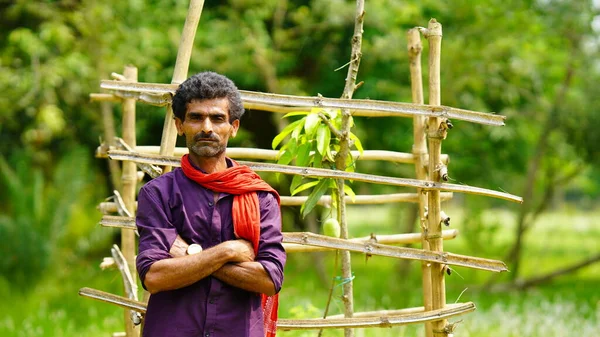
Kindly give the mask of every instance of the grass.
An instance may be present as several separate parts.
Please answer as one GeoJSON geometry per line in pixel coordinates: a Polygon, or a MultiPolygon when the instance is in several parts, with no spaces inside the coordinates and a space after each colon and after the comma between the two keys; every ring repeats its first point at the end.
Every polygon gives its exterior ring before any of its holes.
{"type": "MultiPolygon", "coordinates": [[[[557,278],[552,282],[524,292],[491,293],[480,290],[479,286],[490,276],[488,272],[457,268],[455,273],[446,278],[447,303],[473,301],[478,309],[474,312],[450,321],[462,320],[457,329],[455,336],[595,336],[600,326],[600,264],[595,264],[572,274],[557,278]]],[[[83,286],[119,293],[122,285],[117,271],[100,271],[98,265],[102,256],[83,258],[70,255],[45,275],[41,275],[37,286],[27,294],[16,292],[11,284],[0,282],[0,336],[106,336],[113,332],[123,330],[123,312],[114,306],[79,297],[76,292],[83,286]]],[[[599,211],[583,213],[568,209],[563,209],[543,216],[528,236],[523,265],[524,276],[539,275],[596,253],[600,229],[596,224],[600,217],[599,211]]],[[[381,257],[372,257],[366,261],[363,255],[353,254],[355,311],[364,311],[421,306],[421,294],[419,264],[414,262],[408,263],[408,270],[402,271],[399,261],[381,257]]],[[[458,228],[461,233],[456,240],[445,241],[445,249],[451,252],[502,259],[513,232],[513,215],[507,211],[497,210],[482,212],[481,218],[486,227],[465,229],[466,224],[474,223],[466,220],[460,209],[448,205],[446,211],[452,218],[452,228],[458,228]]],[[[320,316],[327,300],[328,286],[320,281],[315,270],[313,257],[305,254],[290,254],[285,272],[286,280],[281,295],[280,318],[311,318],[320,316]]],[[[398,211],[384,207],[361,207],[350,208],[351,232],[357,236],[398,232],[398,211]]],[[[384,329],[357,329],[356,336],[423,336],[422,325],[384,329]]],[[[342,312],[341,287],[336,287],[330,315],[342,312]]],[[[283,337],[316,336],[316,331],[280,332],[283,337]]],[[[326,273],[333,275],[333,253],[326,253],[326,273]]],[[[343,336],[342,331],[326,330],[322,336],[343,336]]]]}

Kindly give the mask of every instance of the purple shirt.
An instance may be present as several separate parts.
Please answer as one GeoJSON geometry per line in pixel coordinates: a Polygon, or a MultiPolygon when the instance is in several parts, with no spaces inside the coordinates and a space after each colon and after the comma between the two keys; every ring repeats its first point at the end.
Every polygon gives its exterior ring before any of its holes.
{"type": "MultiPolygon", "coordinates": [[[[139,275],[143,285],[146,274],[153,263],[159,260],[171,258],[169,251],[178,233],[189,244],[193,243],[200,244],[204,250],[222,242],[235,239],[231,212],[233,195],[219,192],[217,202],[214,204],[214,193],[186,177],[181,169],[178,168],[149,182],[141,189],[138,198],[138,208],[136,222],[140,234],[139,251],[136,262],[139,275]]],[[[211,276],[209,276],[191,285],[177,290],[159,292],[150,296],[145,317],[143,336],[148,337],[193,336],[216,337],[264,337],[262,308],[260,295],[231,286],[211,276]]],[[[280,208],[275,197],[268,192],[258,192],[261,220],[261,230],[259,247],[256,261],[262,264],[274,283],[276,291],[280,291],[283,280],[283,269],[286,259],[282,243],[280,208]]]]}

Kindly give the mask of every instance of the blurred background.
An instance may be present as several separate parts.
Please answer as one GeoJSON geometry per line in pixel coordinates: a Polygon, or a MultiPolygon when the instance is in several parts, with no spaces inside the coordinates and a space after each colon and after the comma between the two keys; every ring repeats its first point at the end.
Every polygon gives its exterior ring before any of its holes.
{"type": "MultiPolygon", "coordinates": [[[[460,268],[446,280],[448,303],[474,301],[479,309],[458,325],[456,336],[592,336],[598,333],[600,318],[600,226],[600,115],[597,108],[600,103],[600,2],[596,0],[545,0],[413,1],[367,0],[359,81],[365,81],[353,98],[411,102],[406,32],[435,18],[443,25],[442,60],[442,105],[507,115],[505,127],[490,127],[455,121],[442,150],[450,156],[449,174],[455,183],[506,191],[525,198],[523,206],[483,197],[458,195],[442,206],[460,232],[458,239],[444,243],[448,252],[505,260],[511,272],[498,275],[460,268]]],[[[117,271],[100,271],[99,264],[119,238],[119,232],[97,226],[101,214],[96,208],[114,189],[106,160],[93,157],[102,137],[102,109],[113,115],[120,130],[120,106],[90,102],[89,93],[99,92],[99,81],[131,64],[139,68],[139,82],[170,83],[189,1],[91,0],[0,1],[0,293],[0,336],[107,336],[123,329],[121,309],[77,296],[77,289],[86,286],[121,294],[123,285],[117,271]]],[[[347,69],[334,71],[349,61],[356,2],[337,0],[232,0],[206,1],[195,40],[189,74],[210,69],[231,77],[240,89],[298,95],[340,97],[347,69]]],[[[420,264],[354,254],[355,311],[394,309],[421,305],[420,264]]],[[[279,317],[305,318],[322,316],[332,276],[341,274],[333,268],[333,254],[289,255],[279,317]]],[[[351,206],[349,220],[351,237],[417,231],[415,205],[351,206]]],[[[365,148],[411,152],[412,119],[356,118],[355,131],[365,148]]],[[[242,121],[243,132],[230,145],[269,148],[280,124],[272,114],[248,110],[242,121]]],[[[159,145],[164,118],[164,108],[137,104],[138,145],[159,145]]],[[[357,167],[359,172],[413,178],[414,166],[370,163],[357,167]]],[[[358,336],[422,336],[422,326],[357,331],[358,336]]],[[[297,210],[285,210],[284,231],[306,230],[306,223],[298,221],[297,210]]],[[[359,193],[392,193],[399,190],[380,186],[354,185],[359,193]]],[[[340,286],[334,292],[333,313],[341,312],[340,286]]],[[[281,336],[314,336],[314,332],[282,332],[281,336]]],[[[427,79],[427,47],[424,39],[423,70],[427,79]]],[[[324,336],[339,336],[340,331],[325,331],[324,336]]]]}

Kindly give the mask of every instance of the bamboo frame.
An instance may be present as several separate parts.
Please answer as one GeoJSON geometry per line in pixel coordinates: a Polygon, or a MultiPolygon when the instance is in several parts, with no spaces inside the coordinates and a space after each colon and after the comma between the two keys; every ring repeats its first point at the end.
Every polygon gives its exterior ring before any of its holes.
{"type": "MultiPolygon", "coordinates": [[[[246,161],[238,161],[239,164],[248,166],[252,169],[258,172],[266,172],[301,175],[307,177],[313,177],[354,180],[363,182],[395,186],[419,188],[426,191],[432,191],[430,190],[464,193],[487,196],[519,203],[522,203],[522,198],[508,193],[501,192],[465,185],[452,184],[429,181],[422,181],[414,179],[388,177],[335,170],[319,169],[267,163],[261,163],[246,161]]],[[[179,166],[180,159],[175,157],[143,154],[132,152],[111,150],[108,157],[115,160],[127,160],[146,164],[179,166]]]]}
{"type": "MultiPolygon", "coordinates": [[[[486,125],[503,126],[506,117],[500,115],[474,111],[445,106],[435,106],[373,100],[328,98],[311,96],[308,97],[265,93],[239,90],[245,107],[254,104],[270,105],[273,112],[287,113],[291,109],[288,107],[294,107],[293,111],[300,111],[315,107],[339,109],[349,109],[354,116],[369,117],[407,117],[411,118],[416,116],[448,118],[486,125]]],[[[177,85],[153,83],[138,83],[134,85],[123,83],[118,81],[105,80],[101,82],[101,88],[111,90],[116,97],[135,97],[139,100],[151,105],[164,106],[170,103],[171,97],[177,89],[177,85]]]]}
{"type": "MultiPolygon", "coordinates": [[[[353,312],[352,281],[344,284],[344,314],[324,319],[300,320],[281,319],[278,325],[281,330],[330,329],[344,328],[346,337],[353,336],[353,328],[383,327],[415,323],[425,323],[427,337],[447,336],[452,330],[446,318],[476,310],[472,303],[446,305],[444,272],[449,264],[498,272],[507,270],[504,262],[443,252],[443,240],[457,237],[457,230],[442,230],[441,200],[452,197],[452,192],[468,193],[489,196],[522,203],[520,196],[470,186],[442,183],[447,177],[448,155],[441,155],[441,144],[450,125],[449,118],[487,125],[504,126],[504,116],[442,106],[440,95],[440,63],[442,26],[432,18],[427,29],[419,28],[429,40],[429,104],[424,104],[422,88],[420,55],[422,49],[418,29],[409,30],[409,49],[413,103],[403,103],[368,100],[352,100],[353,93],[362,83],[356,84],[356,77],[360,62],[365,0],[356,0],[356,14],[351,58],[342,98],[307,97],[240,91],[245,108],[284,113],[316,107],[342,109],[342,129],[331,131],[340,139],[340,152],[336,157],[336,170],[313,169],[292,166],[239,161],[257,171],[300,175],[306,177],[331,178],[336,180],[339,194],[344,196],[343,189],[346,179],[378,184],[416,188],[418,193],[398,193],[389,195],[345,197],[339,201],[338,217],[342,226],[342,238],[338,239],[310,233],[284,233],[284,246],[288,252],[302,252],[332,250],[342,250],[343,277],[350,278],[350,252],[422,261],[424,307],[357,313],[353,312]],[[423,232],[349,239],[345,216],[345,203],[363,204],[388,202],[418,202],[423,232]],[[350,115],[374,117],[412,117],[414,122],[414,145],[411,154],[389,151],[365,151],[360,157],[357,151],[349,152],[348,136],[350,115]],[[350,154],[357,160],[382,160],[399,163],[415,164],[416,179],[410,179],[344,172],[346,154],[350,154]],[[393,243],[412,243],[422,241],[423,249],[398,247],[387,245],[393,243]],[[430,154],[425,144],[425,128],[430,154]]],[[[89,100],[103,102],[121,102],[123,106],[123,137],[117,144],[126,151],[112,150],[115,146],[101,146],[98,155],[108,154],[111,159],[123,160],[123,200],[115,190],[115,202],[100,203],[102,212],[118,212],[121,216],[103,216],[101,225],[122,228],[123,256],[116,245],[111,249],[114,262],[121,272],[127,298],[87,288],[80,289],[80,295],[119,305],[126,308],[126,336],[137,336],[138,332],[127,318],[127,312],[146,312],[145,303],[137,301],[135,274],[131,272],[133,265],[131,243],[135,243],[135,220],[129,210],[135,210],[135,187],[137,180],[137,166],[153,177],[170,171],[171,166],[179,166],[179,159],[172,154],[180,156],[188,150],[175,147],[176,136],[171,105],[171,99],[179,83],[186,79],[196,29],[202,12],[204,0],[191,0],[183,31],[171,84],[137,83],[137,70],[125,69],[124,75],[112,74],[119,81],[101,81],[101,87],[113,91],[109,94],[91,94],[89,100]],[[167,106],[160,147],[137,147],[135,139],[135,100],[155,105],[167,106]]],[[[228,156],[258,160],[276,160],[280,152],[273,150],[228,148],[228,156]]],[[[282,197],[282,205],[299,206],[308,197],[282,197]]],[[[323,196],[318,204],[331,205],[331,197],[323,196]]]]}

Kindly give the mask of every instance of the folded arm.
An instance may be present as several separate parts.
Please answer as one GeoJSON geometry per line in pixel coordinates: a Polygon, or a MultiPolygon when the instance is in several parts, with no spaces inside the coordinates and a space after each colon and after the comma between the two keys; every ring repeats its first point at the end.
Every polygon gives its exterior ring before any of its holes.
{"type": "MultiPolygon", "coordinates": [[[[244,240],[230,240],[213,247],[205,250],[198,254],[190,255],[184,255],[174,254],[176,257],[160,260],[153,263],[145,276],[144,284],[150,293],[156,293],[161,291],[178,289],[192,284],[210,275],[228,263],[250,263],[254,258],[254,254],[250,243],[244,240]]],[[[177,240],[184,241],[178,236],[177,240]]]]}

